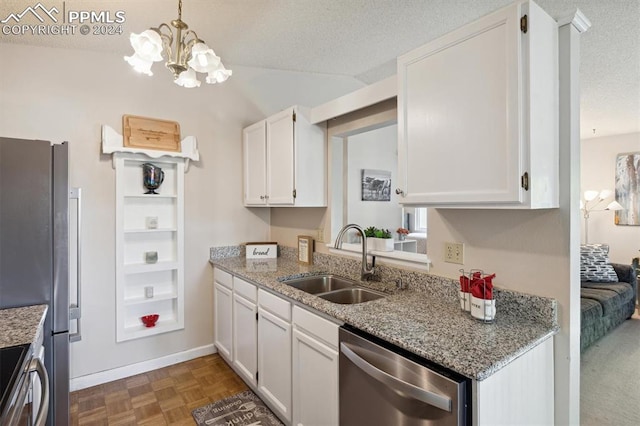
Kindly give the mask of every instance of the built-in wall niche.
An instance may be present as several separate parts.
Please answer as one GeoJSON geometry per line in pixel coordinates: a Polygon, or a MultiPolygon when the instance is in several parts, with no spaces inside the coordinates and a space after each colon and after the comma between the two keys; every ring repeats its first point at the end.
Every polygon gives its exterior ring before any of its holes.
{"type": "Polygon", "coordinates": [[[184,184],[185,162],[182,158],[171,157],[153,158],[141,153],[116,152],[113,157],[116,174],[116,254],[117,342],[178,330],[184,328],[184,184]],[[165,177],[153,194],[143,185],[143,166],[148,162],[161,169],[165,177]],[[151,314],[159,314],[159,320],[154,327],[145,327],[140,318],[151,314]]]}
{"type": "MultiPolygon", "coordinates": [[[[426,248],[426,229],[416,230],[416,217],[419,213],[426,223],[426,209],[419,212],[416,208],[404,209],[398,204],[398,196],[395,192],[398,176],[397,127],[395,120],[395,107],[393,112],[384,116],[357,118],[352,121],[343,118],[339,123],[329,123],[329,132],[331,147],[331,234],[333,242],[342,227],[348,223],[356,223],[364,228],[372,226],[391,230],[395,242],[394,251],[389,253],[387,257],[427,263],[426,248]],[[390,173],[391,181],[389,201],[365,201],[362,196],[363,170],[379,170],[390,173]],[[404,227],[413,231],[401,242],[396,230],[400,227],[404,227]]],[[[350,231],[346,238],[346,243],[359,244],[359,238],[355,231],[350,231]]]]}

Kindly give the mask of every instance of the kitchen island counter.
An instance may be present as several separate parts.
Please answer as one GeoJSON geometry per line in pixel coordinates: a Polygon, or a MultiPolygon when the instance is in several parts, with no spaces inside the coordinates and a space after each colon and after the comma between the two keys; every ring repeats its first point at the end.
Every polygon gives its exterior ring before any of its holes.
{"type": "Polygon", "coordinates": [[[34,305],[25,307],[2,309],[0,311],[0,348],[8,347],[25,344],[33,344],[38,336],[38,332],[42,329],[48,308],[47,305],[34,305]]]}
{"type": "Polygon", "coordinates": [[[485,379],[537,345],[550,338],[558,331],[555,300],[502,290],[496,297],[497,314],[493,323],[482,323],[460,309],[454,280],[421,273],[399,270],[404,280],[411,282],[407,290],[396,290],[394,282],[359,282],[360,285],[389,293],[385,298],[359,304],[345,305],[332,303],[283,283],[281,279],[323,273],[331,273],[344,276],[350,275],[340,267],[340,257],[326,256],[331,261],[313,265],[301,265],[294,259],[282,257],[266,262],[247,261],[240,256],[222,258],[212,258],[211,263],[215,266],[273,292],[337,320],[348,324],[473,379],[480,380],[485,379]],[[422,286],[420,280],[432,281],[422,286]]]}

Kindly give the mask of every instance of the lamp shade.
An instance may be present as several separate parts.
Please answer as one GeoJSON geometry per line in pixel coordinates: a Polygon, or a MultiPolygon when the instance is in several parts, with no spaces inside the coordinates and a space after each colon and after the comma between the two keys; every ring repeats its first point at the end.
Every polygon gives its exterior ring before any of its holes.
{"type": "Polygon", "coordinates": [[[125,56],[124,58],[137,72],[151,76],[153,75],[151,68],[153,62],[149,60],[142,59],[137,53],[131,56],[125,56]]]}
{"type": "Polygon", "coordinates": [[[592,190],[588,190],[584,192],[584,197],[585,201],[591,201],[595,199],[599,195],[599,191],[592,190]]]}
{"type": "Polygon", "coordinates": [[[208,73],[217,69],[221,62],[220,57],[216,56],[213,50],[203,43],[196,43],[191,50],[192,57],[187,64],[197,72],[208,73]]]}
{"type": "Polygon", "coordinates": [[[201,83],[197,78],[194,69],[190,68],[187,70],[182,72],[177,79],[173,81],[180,86],[187,88],[199,87],[201,83]]]}
{"type": "Polygon", "coordinates": [[[613,201],[607,205],[606,210],[613,210],[615,211],[624,209],[624,207],[614,200],[615,201],[613,201]]]}
{"type": "Polygon", "coordinates": [[[130,36],[130,42],[136,53],[139,57],[145,60],[154,62],[162,60],[162,48],[163,50],[162,40],[159,34],[155,31],[150,29],[138,34],[132,33],[130,36]]]}
{"type": "Polygon", "coordinates": [[[221,83],[227,80],[232,74],[232,70],[228,70],[221,64],[213,71],[209,72],[206,78],[206,82],[209,84],[221,83]]]}

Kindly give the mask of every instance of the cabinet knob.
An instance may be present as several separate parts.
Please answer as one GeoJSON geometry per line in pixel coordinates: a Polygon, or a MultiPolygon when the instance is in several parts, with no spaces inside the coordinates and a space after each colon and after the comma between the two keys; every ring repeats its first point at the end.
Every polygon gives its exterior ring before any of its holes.
{"type": "Polygon", "coordinates": [[[404,191],[402,189],[398,188],[396,188],[395,192],[397,195],[401,195],[404,196],[404,191]]]}
{"type": "Polygon", "coordinates": [[[266,197],[261,195],[260,198],[262,200],[266,199],[264,198],[266,197]]]}

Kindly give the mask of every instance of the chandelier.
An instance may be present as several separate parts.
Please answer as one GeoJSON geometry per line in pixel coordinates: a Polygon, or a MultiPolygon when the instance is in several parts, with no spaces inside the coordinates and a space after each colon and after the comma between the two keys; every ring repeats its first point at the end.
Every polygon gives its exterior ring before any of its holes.
{"type": "Polygon", "coordinates": [[[192,31],[185,22],[181,20],[182,10],[182,0],[179,0],[178,9],[178,19],[171,20],[171,28],[167,23],[162,23],[157,27],[153,27],[139,34],[131,33],[130,41],[135,53],[131,56],[123,57],[136,71],[149,76],[153,75],[151,68],[154,62],[163,61],[163,54],[167,59],[165,64],[173,73],[175,83],[186,88],[199,87],[201,83],[197,78],[196,72],[207,73],[206,82],[212,84],[224,82],[232,75],[232,71],[225,68],[220,59],[211,48],[192,31]]]}

